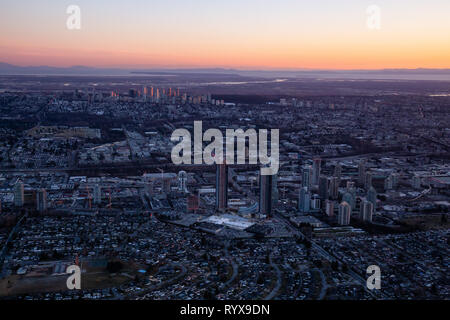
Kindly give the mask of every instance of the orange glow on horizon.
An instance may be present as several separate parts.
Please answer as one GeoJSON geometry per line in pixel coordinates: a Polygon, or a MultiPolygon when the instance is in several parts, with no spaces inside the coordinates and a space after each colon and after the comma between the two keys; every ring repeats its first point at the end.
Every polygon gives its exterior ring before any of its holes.
{"type": "Polygon", "coordinates": [[[366,25],[366,2],[351,0],[346,4],[323,0],[312,3],[305,1],[279,0],[284,6],[268,1],[263,3],[255,0],[230,0],[226,2],[197,0],[196,4],[187,4],[180,0],[150,3],[132,0],[128,3],[110,1],[107,6],[98,2],[80,0],[83,20],[81,29],[76,31],[67,30],[65,22],[66,17],[64,4],[46,4],[41,0],[19,4],[20,0],[7,0],[9,12],[0,12],[0,62],[24,66],[41,65],[64,67],[79,65],[103,67],[148,68],[154,67],[169,68],[209,67],[252,69],[325,69],[450,68],[450,22],[446,8],[450,8],[450,2],[441,0],[429,0],[436,2],[437,6],[425,5],[423,1],[411,0],[406,8],[401,2],[391,2],[380,5],[383,13],[382,27],[378,31],[369,30],[366,25]]]}
{"type": "Polygon", "coordinates": [[[167,68],[212,67],[252,69],[334,69],[338,70],[349,69],[374,69],[397,68],[413,69],[418,68],[450,68],[450,45],[445,51],[441,48],[434,50],[425,49],[419,50],[407,46],[403,48],[372,48],[368,47],[357,49],[352,48],[347,50],[340,47],[328,49],[314,48],[303,51],[299,48],[283,50],[255,50],[223,51],[217,51],[193,52],[187,49],[183,54],[169,53],[152,54],[140,51],[121,52],[120,50],[114,51],[100,51],[56,49],[23,47],[7,48],[1,48],[0,61],[21,66],[38,65],[65,67],[80,65],[95,67],[149,68],[156,67],[167,68]]]}

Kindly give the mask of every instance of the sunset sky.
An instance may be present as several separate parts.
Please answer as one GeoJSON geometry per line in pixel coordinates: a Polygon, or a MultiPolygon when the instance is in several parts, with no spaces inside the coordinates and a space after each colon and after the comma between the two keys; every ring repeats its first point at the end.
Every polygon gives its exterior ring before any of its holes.
{"type": "Polygon", "coordinates": [[[121,0],[0,0],[0,62],[22,65],[40,65],[63,66],[81,65],[103,67],[227,67],[249,69],[369,69],[392,68],[450,68],[450,0],[444,0],[308,0],[121,0]],[[66,26],[66,8],[73,4],[81,7],[81,30],[68,30],[66,26]],[[367,26],[367,6],[377,4],[381,10],[381,30],[370,30],[367,26]]]}

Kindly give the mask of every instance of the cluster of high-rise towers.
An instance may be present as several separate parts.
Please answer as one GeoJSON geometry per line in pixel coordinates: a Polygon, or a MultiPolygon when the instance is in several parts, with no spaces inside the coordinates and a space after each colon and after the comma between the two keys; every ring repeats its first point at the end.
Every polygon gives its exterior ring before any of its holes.
{"type": "MultiPolygon", "coordinates": [[[[37,190],[27,190],[25,191],[23,182],[19,179],[14,186],[14,206],[18,208],[23,207],[26,203],[35,205],[37,212],[43,212],[47,210],[47,192],[44,188],[37,190]]],[[[1,208],[0,211],[1,213],[1,208]]]]}
{"type": "MultiPolygon", "coordinates": [[[[192,104],[197,105],[206,104],[210,104],[220,106],[226,105],[224,99],[214,99],[210,93],[206,94],[198,95],[191,95],[185,92],[180,92],[180,88],[161,88],[150,86],[143,86],[142,89],[130,89],[128,94],[124,94],[126,98],[137,99],[153,103],[169,103],[192,104]]],[[[112,91],[110,96],[115,99],[119,99],[123,96],[117,92],[112,91]]]]}
{"type": "MultiPolygon", "coordinates": [[[[272,215],[274,205],[274,201],[277,201],[278,194],[277,187],[277,175],[260,175],[259,188],[260,188],[259,201],[259,214],[270,218],[272,215]]],[[[228,208],[228,167],[226,163],[216,165],[216,211],[223,212],[228,208]]]]}
{"type": "MultiPolygon", "coordinates": [[[[339,188],[341,183],[342,169],[341,165],[337,164],[331,177],[321,174],[321,168],[322,160],[319,158],[315,158],[312,165],[306,165],[302,167],[301,174],[301,186],[299,195],[298,206],[299,211],[304,214],[319,212],[322,210],[330,217],[334,216],[335,206],[338,202],[337,213],[338,211],[337,222],[341,225],[349,225],[352,213],[356,210],[359,204],[359,219],[365,222],[372,222],[372,217],[376,209],[377,193],[372,184],[372,173],[366,170],[366,164],[364,160],[359,163],[358,183],[366,192],[366,196],[357,196],[357,190],[353,181],[347,181],[346,187],[343,193],[339,194],[339,188]]],[[[270,217],[274,208],[274,199],[278,197],[277,186],[277,175],[260,175],[259,180],[259,214],[270,217]]],[[[223,213],[228,207],[228,167],[226,163],[216,165],[216,210],[223,213]]]]}
{"type": "MultiPolygon", "coordinates": [[[[302,183],[299,196],[299,211],[303,213],[308,213],[320,211],[323,208],[326,214],[331,217],[334,216],[335,207],[335,203],[339,203],[337,220],[340,225],[349,225],[352,212],[357,208],[357,197],[355,185],[354,181],[347,181],[346,188],[341,198],[339,192],[339,187],[341,183],[342,169],[341,165],[337,164],[334,169],[333,176],[329,177],[321,174],[321,158],[315,158],[312,165],[303,166],[302,171],[302,183]],[[314,189],[318,193],[313,193],[314,189]]],[[[360,220],[367,222],[371,222],[374,213],[376,209],[377,194],[372,184],[372,173],[366,170],[366,164],[363,159],[359,164],[358,169],[358,181],[367,193],[365,197],[360,197],[359,208],[360,209],[359,216],[360,220]]]]}

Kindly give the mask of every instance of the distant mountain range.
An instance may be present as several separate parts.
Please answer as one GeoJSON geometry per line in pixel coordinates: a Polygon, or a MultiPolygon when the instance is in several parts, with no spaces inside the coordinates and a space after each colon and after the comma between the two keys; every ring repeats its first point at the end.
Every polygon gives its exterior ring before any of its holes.
{"type": "Polygon", "coordinates": [[[82,66],[61,67],[41,66],[18,66],[0,62],[0,74],[3,75],[104,75],[115,74],[113,75],[130,74],[129,70],[117,69],[109,69],[97,68],[82,66]]]}
{"type": "Polygon", "coordinates": [[[312,78],[335,79],[391,79],[432,80],[443,80],[450,81],[450,69],[426,69],[422,68],[414,69],[391,69],[369,70],[314,70],[310,69],[298,70],[249,70],[217,68],[193,68],[179,69],[157,68],[153,69],[111,68],[99,68],[83,66],[60,67],[42,66],[18,66],[0,62],[0,75],[72,75],[97,76],[108,75],[135,76],[174,74],[214,74],[218,75],[222,74],[227,75],[234,74],[249,77],[257,77],[274,78],[278,77],[295,78],[312,78]]]}

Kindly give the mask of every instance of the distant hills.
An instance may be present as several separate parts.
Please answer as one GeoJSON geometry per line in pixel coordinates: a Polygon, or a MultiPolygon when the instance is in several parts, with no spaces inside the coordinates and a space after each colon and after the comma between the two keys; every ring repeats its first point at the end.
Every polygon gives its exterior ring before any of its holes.
{"type": "Polygon", "coordinates": [[[109,69],[97,68],[82,66],[62,67],[40,66],[18,66],[0,62],[0,74],[3,75],[106,75],[111,74],[116,75],[125,74],[129,74],[129,71],[125,70],[117,69],[109,69]]]}
{"type": "Polygon", "coordinates": [[[298,70],[249,70],[217,68],[197,68],[175,69],[162,68],[148,69],[104,68],[99,68],[83,66],[60,67],[42,66],[18,66],[0,62],[0,75],[64,75],[73,76],[80,75],[87,76],[91,75],[99,76],[106,75],[137,76],[173,74],[194,74],[239,75],[249,77],[278,78],[276,77],[295,78],[338,79],[388,79],[392,80],[396,79],[403,80],[439,80],[450,81],[450,69],[426,69],[422,68],[414,69],[392,69],[370,70],[314,70],[310,69],[298,70]]]}

